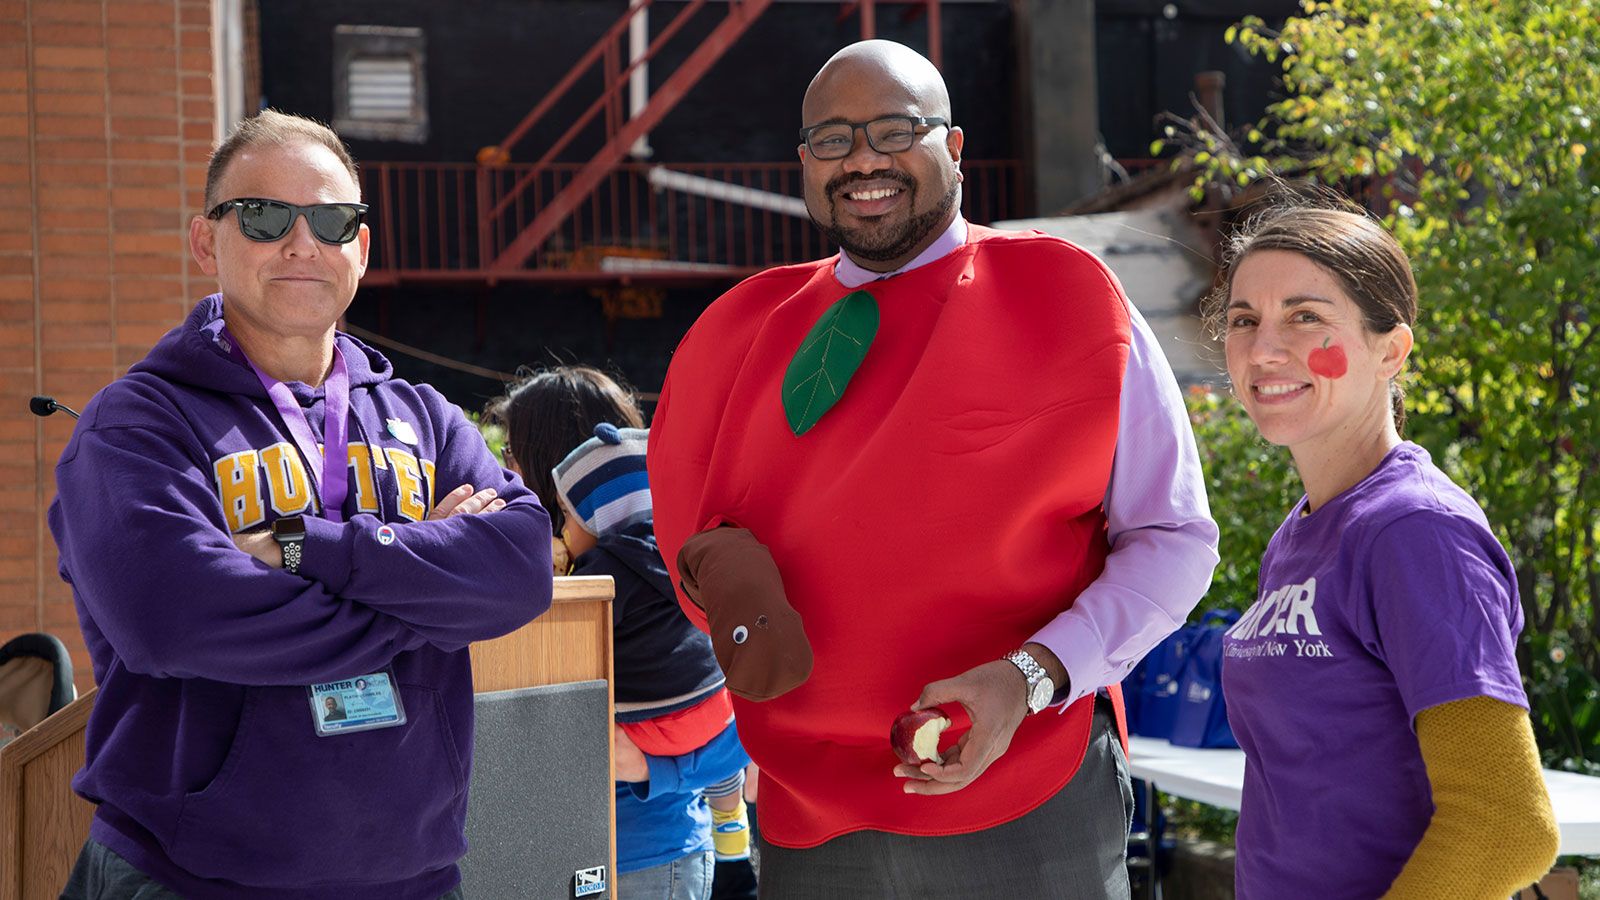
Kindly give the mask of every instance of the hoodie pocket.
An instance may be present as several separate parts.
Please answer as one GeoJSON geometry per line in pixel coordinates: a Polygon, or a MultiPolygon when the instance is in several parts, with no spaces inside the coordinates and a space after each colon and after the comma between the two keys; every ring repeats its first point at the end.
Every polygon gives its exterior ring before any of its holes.
{"type": "Polygon", "coordinates": [[[254,688],[249,691],[233,745],[217,776],[202,790],[186,795],[169,851],[172,860],[195,875],[263,887],[295,887],[320,884],[393,882],[453,864],[466,850],[463,832],[466,799],[465,762],[458,750],[441,693],[426,686],[398,683],[408,721],[400,727],[317,738],[303,687],[254,688]]]}

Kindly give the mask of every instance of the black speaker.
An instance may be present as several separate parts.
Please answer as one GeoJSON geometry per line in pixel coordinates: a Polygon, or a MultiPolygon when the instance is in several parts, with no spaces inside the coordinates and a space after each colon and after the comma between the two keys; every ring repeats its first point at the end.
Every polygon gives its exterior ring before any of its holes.
{"type": "Polygon", "coordinates": [[[606,681],[596,680],[477,694],[476,701],[475,747],[466,829],[469,851],[461,863],[463,893],[472,900],[526,900],[530,898],[593,900],[612,897],[615,874],[609,866],[610,810],[615,792],[609,770],[611,736],[606,681]]]}

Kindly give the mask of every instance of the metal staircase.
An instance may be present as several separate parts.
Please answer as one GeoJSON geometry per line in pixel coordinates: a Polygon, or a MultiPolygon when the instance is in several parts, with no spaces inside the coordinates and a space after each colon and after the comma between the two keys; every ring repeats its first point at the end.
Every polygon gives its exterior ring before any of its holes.
{"type": "Polygon", "coordinates": [[[709,0],[690,0],[635,60],[622,69],[619,43],[634,17],[651,7],[653,0],[641,0],[631,6],[536,107],[522,120],[500,144],[480,155],[480,162],[502,162],[539,121],[598,62],[605,78],[602,93],[505,194],[488,207],[486,218],[492,221],[508,213],[581,131],[603,113],[606,143],[493,259],[487,269],[501,275],[521,268],[572,212],[622,163],[632,145],[665,117],[770,5],[773,0],[728,0],[726,15],[686,60],[669,75],[638,114],[623,120],[624,92],[634,71],[648,62],[697,14],[709,4],[709,0]]]}
{"type": "MultiPolygon", "coordinates": [[[[698,84],[777,0],[634,0],[499,143],[482,149],[474,162],[369,162],[360,169],[364,195],[373,199],[374,246],[366,284],[532,281],[591,285],[720,281],[833,252],[803,209],[799,162],[654,163],[628,156],[698,84]],[[646,99],[640,89],[652,60],[682,59],[646,99]],[[560,127],[552,120],[583,109],[546,147],[542,142],[560,127]],[[647,18],[651,7],[671,12],[664,25],[647,18]],[[723,8],[722,18],[709,22],[715,7],[723,8]],[[697,42],[686,55],[680,48],[689,40],[697,42]],[[708,20],[689,28],[703,12],[708,20]]],[[[1014,160],[966,161],[963,207],[968,219],[982,224],[1015,215],[1021,164],[1014,160]]],[[[939,64],[940,0],[841,0],[837,21],[858,17],[863,40],[876,35],[876,8],[890,2],[901,7],[905,22],[926,16],[932,59],[939,64]]]]}

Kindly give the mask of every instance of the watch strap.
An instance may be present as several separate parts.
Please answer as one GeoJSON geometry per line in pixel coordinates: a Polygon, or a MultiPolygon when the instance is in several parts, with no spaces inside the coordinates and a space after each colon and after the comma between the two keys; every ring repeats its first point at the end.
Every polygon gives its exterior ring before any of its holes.
{"type": "Polygon", "coordinates": [[[304,542],[302,537],[290,540],[279,540],[283,558],[283,570],[291,574],[297,574],[302,560],[304,542]]]}
{"type": "Polygon", "coordinates": [[[1034,707],[1033,699],[1035,686],[1049,677],[1047,672],[1044,668],[1031,654],[1024,650],[1019,649],[1007,655],[1005,659],[1017,666],[1025,677],[1027,693],[1026,702],[1030,715],[1040,710],[1034,707]]]}

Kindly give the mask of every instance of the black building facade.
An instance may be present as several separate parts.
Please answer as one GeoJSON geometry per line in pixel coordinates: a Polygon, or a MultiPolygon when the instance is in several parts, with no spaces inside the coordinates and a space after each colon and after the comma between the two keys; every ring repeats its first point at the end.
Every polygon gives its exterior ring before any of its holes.
{"type": "MultiPolygon", "coordinates": [[[[380,26],[419,35],[426,134],[395,140],[349,135],[352,152],[363,162],[472,162],[482,147],[499,144],[627,8],[623,0],[391,0],[272,0],[259,3],[260,104],[335,122],[341,112],[335,96],[346,88],[340,26],[380,26]]],[[[462,281],[363,288],[348,316],[351,323],[441,356],[504,372],[556,362],[582,362],[614,368],[645,393],[658,391],[672,349],[690,324],[727,283],[655,289],[654,315],[638,318],[607,316],[601,297],[607,290],[524,281],[462,281]]],[[[1145,158],[1163,110],[1189,113],[1195,73],[1213,69],[1226,73],[1225,102],[1232,122],[1254,120],[1273,94],[1273,69],[1223,42],[1223,30],[1247,13],[1274,19],[1295,12],[1294,2],[1157,2],[1104,0],[1095,6],[1100,135],[1112,157],[1145,158]]],[[[794,161],[801,100],[810,78],[830,55],[860,36],[860,21],[839,3],[777,2],[756,22],[649,135],[653,161],[665,163],[761,163],[794,161]]],[[[949,0],[941,5],[942,65],[970,160],[1013,160],[1022,156],[1016,45],[1012,3],[949,0]]],[[[502,389],[497,381],[391,352],[401,376],[431,382],[469,410],[502,389]]],[[[600,94],[601,76],[590,72],[512,152],[512,160],[535,159],[600,94]]],[[[677,68],[718,22],[726,5],[712,1],[649,64],[652,90],[677,68]]],[[[919,5],[878,3],[876,34],[928,52],[927,15],[919,5]]],[[[590,125],[559,158],[582,163],[605,141],[600,125],[590,125]]],[[[661,0],[650,7],[650,30],[657,35],[686,5],[678,0],[661,0]]]]}

